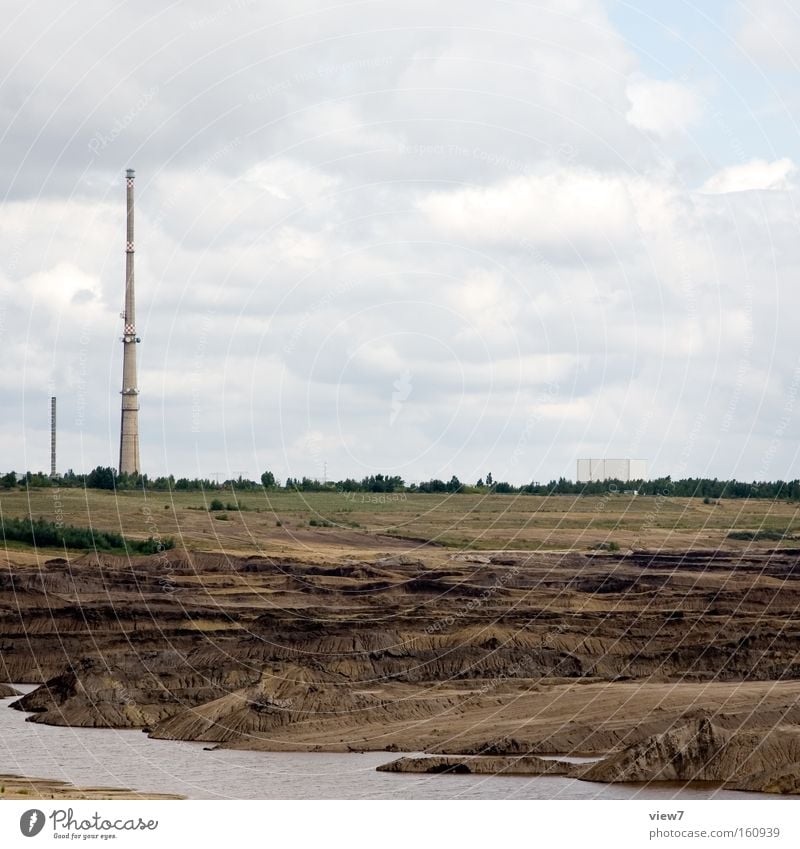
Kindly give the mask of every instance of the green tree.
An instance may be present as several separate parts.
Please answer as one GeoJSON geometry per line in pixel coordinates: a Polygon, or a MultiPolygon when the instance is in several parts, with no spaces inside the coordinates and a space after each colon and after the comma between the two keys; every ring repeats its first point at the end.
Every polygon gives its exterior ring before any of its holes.
{"type": "Polygon", "coordinates": [[[274,488],[276,483],[274,474],[270,471],[265,471],[261,476],[261,480],[262,486],[266,489],[270,489],[274,488]]]}
{"type": "Polygon", "coordinates": [[[115,470],[110,467],[106,467],[98,466],[89,473],[86,478],[86,488],[114,490],[115,486],[115,470]]]}
{"type": "Polygon", "coordinates": [[[453,475],[447,485],[448,492],[455,493],[462,492],[463,486],[457,476],[453,475]]]}

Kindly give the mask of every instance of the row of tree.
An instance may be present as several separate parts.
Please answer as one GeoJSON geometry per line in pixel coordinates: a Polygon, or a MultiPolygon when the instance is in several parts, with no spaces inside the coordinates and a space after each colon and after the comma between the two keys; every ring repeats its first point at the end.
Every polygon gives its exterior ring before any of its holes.
{"type": "Polygon", "coordinates": [[[588,483],[571,481],[563,477],[546,483],[533,482],[519,486],[503,481],[495,481],[491,472],[472,485],[462,483],[456,475],[446,481],[438,479],[408,484],[400,476],[377,474],[358,479],[350,478],[338,481],[321,481],[307,477],[297,478],[289,477],[282,487],[271,471],[265,471],[258,482],[241,477],[220,482],[204,478],[176,478],[171,475],[152,478],[146,475],[119,475],[114,468],[99,466],[84,476],[71,471],[52,478],[40,472],[18,475],[12,471],[0,477],[0,488],[71,487],[114,490],[181,491],[215,491],[240,492],[274,490],[309,492],[432,493],[486,493],[536,495],[600,495],[635,492],[640,495],[710,498],[756,498],[800,500],[800,480],[748,482],[705,478],[687,478],[673,481],[669,476],[651,480],[628,481],[612,480],[588,483]]]}
{"type": "Polygon", "coordinates": [[[24,518],[0,517],[0,532],[4,541],[13,540],[36,546],[61,547],[72,549],[87,549],[126,553],[152,554],[173,548],[175,544],[172,538],[162,540],[151,537],[144,540],[129,539],[116,532],[100,531],[93,528],[82,528],[28,516],[24,518]]]}

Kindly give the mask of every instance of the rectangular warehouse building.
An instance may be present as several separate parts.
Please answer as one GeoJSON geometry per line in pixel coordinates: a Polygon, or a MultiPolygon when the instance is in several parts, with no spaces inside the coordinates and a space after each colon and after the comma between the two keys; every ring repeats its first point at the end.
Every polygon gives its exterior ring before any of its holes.
{"type": "Polygon", "coordinates": [[[625,482],[647,478],[647,465],[646,460],[640,459],[578,459],[577,464],[577,483],[597,482],[607,480],[619,480],[625,482]]]}

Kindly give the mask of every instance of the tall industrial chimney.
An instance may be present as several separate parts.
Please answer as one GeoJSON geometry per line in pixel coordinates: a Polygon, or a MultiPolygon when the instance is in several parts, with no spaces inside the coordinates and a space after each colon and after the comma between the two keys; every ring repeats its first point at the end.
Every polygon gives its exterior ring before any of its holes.
{"type": "Polygon", "coordinates": [[[138,474],[140,470],[138,418],[138,395],[136,355],[136,345],[141,340],[136,336],[135,321],[134,261],[134,170],[128,169],[126,173],[127,195],[127,224],[125,306],[122,316],[124,321],[123,350],[123,371],[122,390],[119,474],[138,474]]]}
{"type": "Polygon", "coordinates": [[[57,474],[56,467],[56,398],[54,395],[51,399],[51,467],[50,476],[54,478],[57,474]]]}

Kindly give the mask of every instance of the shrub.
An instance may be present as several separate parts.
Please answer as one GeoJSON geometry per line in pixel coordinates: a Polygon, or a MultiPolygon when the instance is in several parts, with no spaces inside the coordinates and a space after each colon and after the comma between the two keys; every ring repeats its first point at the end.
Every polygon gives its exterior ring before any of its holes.
{"type": "Polygon", "coordinates": [[[174,539],[170,537],[158,540],[150,537],[146,540],[136,541],[126,540],[126,545],[134,550],[138,553],[147,554],[154,554],[166,550],[172,550],[175,546],[174,539]]]}
{"type": "Polygon", "coordinates": [[[247,506],[245,502],[228,502],[223,509],[230,511],[249,511],[250,508],[247,506]]]}
{"type": "Polygon", "coordinates": [[[210,511],[221,511],[226,509],[225,505],[220,499],[214,498],[210,503],[208,509],[210,511]]]}
{"type": "Polygon", "coordinates": [[[791,536],[778,531],[770,530],[759,530],[755,531],[732,531],[727,534],[727,539],[744,540],[750,541],[765,540],[778,541],[792,538],[791,536]]]}

